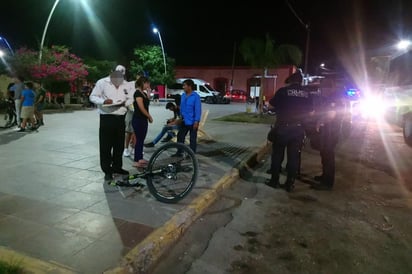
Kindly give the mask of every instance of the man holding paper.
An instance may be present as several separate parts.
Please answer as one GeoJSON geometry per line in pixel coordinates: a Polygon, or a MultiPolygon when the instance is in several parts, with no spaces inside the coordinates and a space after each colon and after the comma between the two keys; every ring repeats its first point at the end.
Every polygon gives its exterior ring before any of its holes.
{"type": "Polygon", "coordinates": [[[118,65],[114,71],[108,76],[97,81],[95,86],[90,95],[90,101],[97,105],[100,116],[99,137],[100,164],[102,170],[105,174],[105,181],[111,181],[114,173],[118,174],[127,175],[130,173],[122,168],[122,156],[125,138],[125,115],[127,111],[126,106],[133,103],[133,91],[130,84],[124,78],[125,67],[118,65]]]}

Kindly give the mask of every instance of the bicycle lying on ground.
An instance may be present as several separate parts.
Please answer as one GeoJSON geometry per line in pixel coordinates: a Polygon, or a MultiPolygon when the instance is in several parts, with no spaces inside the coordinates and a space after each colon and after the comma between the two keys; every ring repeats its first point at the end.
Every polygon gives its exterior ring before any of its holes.
{"type": "Polygon", "coordinates": [[[176,203],[188,195],[196,183],[198,175],[198,161],[193,151],[186,145],[179,143],[166,143],[153,152],[147,167],[140,172],[126,176],[116,177],[108,184],[112,186],[125,187],[142,187],[147,186],[150,193],[159,201],[166,203],[176,203]]]}

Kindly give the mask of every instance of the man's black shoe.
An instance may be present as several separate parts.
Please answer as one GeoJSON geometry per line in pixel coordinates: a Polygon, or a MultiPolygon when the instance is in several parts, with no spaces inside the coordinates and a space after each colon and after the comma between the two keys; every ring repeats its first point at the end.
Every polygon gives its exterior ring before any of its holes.
{"type": "Polygon", "coordinates": [[[285,183],[283,188],[288,192],[292,192],[293,191],[295,186],[294,187],[294,183],[289,183],[287,182],[285,183]]]}
{"type": "Polygon", "coordinates": [[[105,173],[104,180],[107,181],[111,181],[113,178],[112,174],[108,173],[105,173]]]}
{"type": "Polygon", "coordinates": [[[322,175],[318,175],[320,176],[314,176],[314,180],[318,182],[320,182],[322,179],[322,175]]]}
{"type": "Polygon", "coordinates": [[[144,147],[153,147],[156,145],[152,142],[144,144],[144,147]]]}
{"type": "Polygon", "coordinates": [[[171,141],[173,137],[169,135],[168,136],[162,139],[161,142],[164,143],[171,141]]]}
{"type": "Polygon", "coordinates": [[[274,189],[280,188],[280,185],[278,181],[273,181],[270,179],[269,179],[265,181],[265,185],[270,186],[268,187],[276,188],[274,189]]]}
{"type": "Polygon", "coordinates": [[[333,186],[331,185],[324,184],[320,183],[322,184],[315,184],[310,187],[316,190],[323,191],[328,191],[332,190],[333,186]]]}
{"type": "Polygon", "coordinates": [[[113,173],[124,175],[129,175],[129,171],[122,169],[118,170],[114,170],[113,173]]]}
{"type": "Polygon", "coordinates": [[[284,185],[284,189],[288,192],[292,192],[293,191],[295,186],[294,181],[295,183],[295,177],[290,177],[289,179],[288,177],[284,185]]]}

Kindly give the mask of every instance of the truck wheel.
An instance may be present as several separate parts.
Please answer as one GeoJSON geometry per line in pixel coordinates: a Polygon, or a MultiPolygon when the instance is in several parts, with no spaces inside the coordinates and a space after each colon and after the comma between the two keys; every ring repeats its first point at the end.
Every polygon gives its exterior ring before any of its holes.
{"type": "Polygon", "coordinates": [[[213,104],[214,103],[213,100],[214,102],[213,98],[214,100],[213,96],[208,96],[205,98],[205,102],[209,104],[213,104]]]}
{"type": "Polygon", "coordinates": [[[403,123],[403,134],[404,140],[407,145],[412,147],[412,115],[409,115],[405,117],[403,123]]]}

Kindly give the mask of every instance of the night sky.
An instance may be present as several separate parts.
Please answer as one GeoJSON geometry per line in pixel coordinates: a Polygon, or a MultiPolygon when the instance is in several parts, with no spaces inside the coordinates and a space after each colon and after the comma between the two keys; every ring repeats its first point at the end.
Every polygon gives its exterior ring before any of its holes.
{"type": "MultiPolygon", "coordinates": [[[[152,26],[156,25],[160,30],[166,54],[176,60],[176,65],[201,66],[231,66],[233,57],[233,49],[246,37],[264,38],[268,32],[277,44],[295,44],[305,53],[306,30],[289,8],[285,0],[269,1],[258,0],[250,1],[237,1],[233,4],[227,1],[131,0],[85,0],[89,8],[85,9],[77,0],[60,0],[48,28],[45,45],[49,46],[53,44],[68,45],[74,53],[82,57],[91,57],[128,63],[134,47],[143,44],[159,44],[158,36],[152,32],[152,26]]],[[[315,67],[322,62],[331,62],[344,52],[374,49],[387,46],[401,38],[409,38],[412,30],[412,1],[356,0],[338,0],[334,1],[316,0],[288,0],[304,24],[310,23],[311,29],[309,59],[309,68],[315,67]]],[[[0,21],[0,35],[6,38],[14,49],[24,46],[38,49],[46,20],[55,0],[15,0],[2,2],[0,21]]],[[[244,65],[241,55],[235,54],[235,65],[244,65]]]]}

